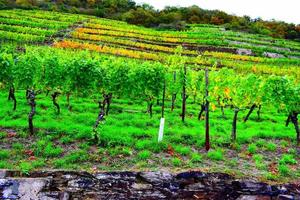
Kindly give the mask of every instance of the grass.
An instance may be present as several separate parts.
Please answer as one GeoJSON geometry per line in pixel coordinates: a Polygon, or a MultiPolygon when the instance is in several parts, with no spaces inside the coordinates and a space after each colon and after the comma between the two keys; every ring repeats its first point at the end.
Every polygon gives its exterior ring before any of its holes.
{"type": "Polygon", "coordinates": [[[93,171],[98,170],[119,170],[128,169],[141,170],[166,168],[172,171],[179,168],[184,169],[201,169],[222,172],[231,172],[240,176],[254,176],[250,173],[253,166],[259,171],[258,176],[268,177],[268,165],[274,160],[278,162],[278,174],[284,178],[284,174],[288,173],[285,167],[300,162],[292,145],[295,135],[293,128],[284,126],[285,116],[266,108],[262,110],[262,121],[257,121],[254,113],[246,124],[241,121],[247,111],[240,111],[237,127],[237,142],[230,144],[230,134],[233,112],[229,109],[225,109],[226,119],[221,118],[221,110],[212,111],[210,124],[212,149],[208,153],[204,150],[205,138],[204,120],[197,121],[197,116],[200,105],[192,103],[188,98],[186,122],[182,123],[180,116],[181,99],[177,100],[175,110],[170,112],[170,100],[167,98],[165,118],[166,119],[163,142],[157,142],[161,105],[154,105],[154,113],[151,119],[146,112],[146,102],[128,99],[113,99],[110,113],[98,128],[99,144],[92,143],[92,129],[98,113],[97,104],[90,98],[82,98],[71,96],[72,112],[67,111],[65,97],[61,96],[58,101],[61,106],[61,114],[57,115],[50,98],[42,94],[37,98],[37,112],[34,118],[34,124],[37,129],[35,135],[30,136],[27,131],[27,116],[30,109],[24,98],[24,91],[17,91],[18,106],[17,111],[12,112],[12,103],[8,101],[6,92],[0,92],[0,123],[0,168],[18,169],[26,173],[31,170],[38,169],[69,169],[93,171]],[[1,127],[16,130],[17,136],[9,138],[6,130],[1,130],[1,127]],[[287,153],[282,152],[282,148],[289,149],[287,153]]]}
{"type": "Polygon", "coordinates": [[[10,156],[10,154],[8,150],[0,150],[0,159],[3,160],[8,159],[10,156]]]}
{"type": "Polygon", "coordinates": [[[248,147],[248,152],[251,154],[255,154],[257,151],[257,146],[254,144],[250,144],[248,147]]]}
{"type": "Polygon", "coordinates": [[[268,144],[267,142],[266,148],[268,151],[275,152],[277,149],[277,145],[271,142],[269,142],[268,144]]]}
{"type": "Polygon", "coordinates": [[[207,157],[212,160],[215,161],[220,161],[224,159],[223,152],[220,150],[211,150],[213,151],[209,151],[207,154],[207,157]]]}
{"type": "Polygon", "coordinates": [[[180,167],[182,164],[182,160],[181,160],[178,158],[173,158],[171,161],[174,167],[180,167]]]}
{"type": "Polygon", "coordinates": [[[29,173],[33,168],[32,164],[29,162],[23,161],[19,164],[19,168],[22,173],[28,175],[29,173]]]}
{"type": "Polygon", "coordinates": [[[138,155],[137,155],[140,160],[146,160],[150,158],[151,154],[151,152],[147,150],[143,150],[145,151],[140,151],[142,152],[138,153],[138,155]]]}
{"type": "Polygon", "coordinates": [[[193,153],[191,156],[191,162],[196,163],[198,163],[202,161],[203,157],[203,156],[198,153],[193,153]]]}
{"type": "Polygon", "coordinates": [[[291,175],[290,174],[291,172],[288,166],[284,164],[280,164],[278,167],[278,168],[280,175],[285,176],[291,175]]]}
{"type": "Polygon", "coordinates": [[[283,154],[279,162],[281,164],[289,164],[293,165],[297,164],[297,160],[295,159],[293,155],[289,154],[283,154]]]}

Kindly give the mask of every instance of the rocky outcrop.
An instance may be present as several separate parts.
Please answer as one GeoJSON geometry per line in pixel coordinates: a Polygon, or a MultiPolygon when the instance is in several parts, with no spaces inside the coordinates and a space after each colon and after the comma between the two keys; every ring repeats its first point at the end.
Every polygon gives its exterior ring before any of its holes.
{"type": "Polygon", "coordinates": [[[288,58],[295,59],[300,59],[300,56],[288,56],[288,58]]]}
{"type": "Polygon", "coordinates": [[[242,55],[253,56],[254,55],[251,49],[237,49],[236,52],[237,54],[242,55]]]}
{"type": "Polygon", "coordinates": [[[300,199],[300,185],[292,185],[273,186],[263,183],[259,183],[251,181],[244,181],[236,180],[232,177],[226,174],[218,173],[206,173],[193,171],[176,174],[172,174],[167,172],[109,172],[105,173],[91,174],[84,172],[66,172],[62,171],[44,172],[32,172],[29,177],[21,177],[19,172],[9,171],[2,171],[0,174],[0,199],[29,199],[54,200],[58,199],[62,200],[77,199],[140,199],[193,199],[226,200],[233,200],[237,199],[241,200],[268,199],[300,199]]]}
{"type": "Polygon", "coordinates": [[[268,52],[264,52],[263,55],[264,57],[273,58],[285,58],[285,56],[281,54],[268,52]]]}
{"type": "Polygon", "coordinates": [[[237,50],[236,48],[226,47],[209,46],[204,46],[192,45],[184,43],[184,44],[181,45],[185,48],[185,49],[198,51],[199,52],[203,52],[207,51],[212,52],[210,51],[217,52],[221,52],[237,54],[237,50]]]}

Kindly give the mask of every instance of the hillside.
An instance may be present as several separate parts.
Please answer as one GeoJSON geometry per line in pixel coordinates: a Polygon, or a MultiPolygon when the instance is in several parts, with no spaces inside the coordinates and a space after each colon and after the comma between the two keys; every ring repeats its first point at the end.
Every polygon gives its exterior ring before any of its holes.
{"type": "MultiPolygon", "coordinates": [[[[7,10],[8,11],[1,11],[1,38],[4,40],[9,40],[22,43],[25,42],[35,43],[44,42],[48,40],[54,41],[63,37],[67,41],[98,45],[106,45],[116,49],[121,48],[151,53],[155,52],[168,53],[174,53],[174,49],[179,45],[183,45],[188,51],[182,53],[189,56],[197,56],[199,51],[203,52],[207,51],[222,52],[234,54],[244,54],[252,56],[277,57],[282,58],[286,57],[296,59],[300,59],[300,43],[281,39],[276,39],[266,36],[227,31],[220,27],[212,25],[192,25],[189,30],[180,32],[172,31],[157,31],[128,24],[123,22],[105,19],[100,19],[89,16],[56,13],[54,15],[50,12],[42,11],[7,10]]],[[[231,55],[222,54],[218,55],[207,55],[210,57],[221,59],[228,59],[231,55]]]]}
{"type": "MultiPolygon", "coordinates": [[[[140,3],[136,3],[142,1],[134,0],[93,0],[89,1],[81,0],[50,1],[44,0],[0,0],[0,10],[6,9],[21,8],[26,10],[37,9],[90,15],[105,18],[128,22],[128,23],[157,29],[184,30],[187,24],[205,24],[220,25],[229,30],[236,30],[249,33],[261,34],[277,38],[284,38],[300,42],[300,24],[296,24],[273,20],[266,20],[259,17],[255,18],[245,15],[239,16],[219,10],[208,10],[202,8],[202,2],[198,2],[194,5],[189,7],[171,6],[177,4],[172,4],[159,11],[154,7],[152,5],[158,2],[140,3]]],[[[287,3],[282,6],[278,13],[287,10],[286,6],[297,7],[296,1],[291,3],[287,3]]],[[[296,19],[292,19],[295,23],[300,22],[296,19]]],[[[265,4],[260,4],[261,6],[265,4]]]]}
{"type": "Polygon", "coordinates": [[[171,171],[196,170],[228,173],[240,178],[252,178],[256,180],[271,182],[292,182],[300,179],[299,154],[300,138],[298,120],[300,108],[300,43],[261,35],[229,31],[219,26],[203,24],[190,25],[186,31],[161,31],[128,24],[124,22],[84,15],[32,10],[0,10],[0,104],[0,169],[17,169],[25,173],[38,169],[70,169],[91,171],[120,170],[156,170],[163,169],[171,171]],[[158,132],[160,125],[160,118],[166,118],[163,141],[158,142],[158,132]],[[205,136],[210,125],[210,137],[205,136]],[[210,124],[205,123],[209,118],[210,124]]]}

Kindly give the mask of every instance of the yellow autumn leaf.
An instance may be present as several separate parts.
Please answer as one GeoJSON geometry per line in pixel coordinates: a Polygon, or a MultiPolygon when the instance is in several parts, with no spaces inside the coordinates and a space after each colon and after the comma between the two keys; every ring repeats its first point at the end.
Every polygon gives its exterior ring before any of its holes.
{"type": "Polygon", "coordinates": [[[224,91],[224,92],[226,96],[226,97],[230,97],[230,89],[229,88],[225,88],[224,91]]]}
{"type": "Polygon", "coordinates": [[[212,107],[212,111],[215,111],[217,107],[215,106],[217,105],[213,104],[210,106],[212,107]]]}

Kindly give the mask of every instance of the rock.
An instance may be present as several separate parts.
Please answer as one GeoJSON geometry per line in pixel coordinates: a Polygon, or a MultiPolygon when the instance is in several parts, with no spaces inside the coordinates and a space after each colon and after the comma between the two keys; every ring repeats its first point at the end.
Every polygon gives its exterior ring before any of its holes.
{"type": "Polygon", "coordinates": [[[146,184],[134,183],[131,187],[136,190],[147,190],[152,189],[152,185],[150,184],[146,184]]]}
{"type": "Polygon", "coordinates": [[[165,172],[141,172],[139,175],[143,180],[149,183],[157,184],[165,182],[171,182],[173,180],[173,176],[169,173],[165,172]]]}
{"type": "Polygon", "coordinates": [[[288,48],[279,47],[273,46],[272,48],[279,51],[285,51],[290,52],[292,51],[288,48]]]}
{"type": "Polygon", "coordinates": [[[192,171],[189,172],[187,172],[179,173],[176,177],[176,179],[192,179],[190,178],[201,180],[209,175],[207,173],[192,171]]]}
{"type": "Polygon", "coordinates": [[[250,181],[246,181],[244,182],[239,182],[240,186],[240,189],[245,192],[249,192],[253,194],[259,193],[260,191],[264,192],[269,189],[267,189],[267,184],[251,182],[250,181]]]}
{"type": "Polygon", "coordinates": [[[197,183],[189,185],[186,189],[190,191],[199,191],[200,189],[200,191],[205,189],[207,187],[201,183],[197,183]]]}
{"type": "Polygon", "coordinates": [[[263,55],[264,56],[270,58],[285,58],[285,56],[281,54],[268,52],[264,52],[263,55]]]}
{"type": "Polygon", "coordinates": [[[62,176],[63,179],[70,180],[74,179],[78,176],[70,174],[66,174],[62,176]]]}
{"type": "Polygon", "coordinates": [[[6,176],[6,171],[4,170],[0,170],[0,179],[4,179],[6,176]]]}
{"type": "Polygon", "coordinates": [[[295,198],[291,195],[279,195],[278,198],[280,200],[295,200],[295,198]]]}
{"type": "Polygon", "coordinates": [[[58,192],[42,192],[39,194],[39,198],[37,199],[42,200],[58,200],[56,199],[63,200],[61,199],[60,198],[60,193],[58,192]]]}
{"type": "Polygon", "coordinates": [[[13,178],[4,178],[0,179],[0,199],[15,199],[58,200],[81,199],[148,199],[212,199],[233,200],[237,199],[242,200],[260,200],[279,199],[283,200],[300,199],[300,186],[296,184],[288,184],[280,186],[266,184],[257,182],[241,180],[234,180],[234,177],[221,173],[207,173],[194,171],[175,174],[164,172],[114,172],[102,173],[94,175],[86,172],[66,172],[62,171],[46,172],[37,172],[31,173],[34,178],[21,178],[19,172],[13,171],[7,171],[6,174],[13,178]]]}
{"type": "Polygon", "coordinates": [[[18,193],[19,195],[18,191],[19,183],[16,181],[4,179],[0,179],[0,191],[2,191],[2,193],[0,197],[0,199],[17,199],[19,198],[18,193]]]}
{"type": "Polygon", "coordinates": [[[300,56],[288,56],[288,58],[295,59],[300,59],[300,56]]]}
{"type": "Polygon", "coordinates": [[[70,197],[69,193],[65,192],[64,192],[60,194],[59,197],[60,200],[69,200],[70,198],[70,197]]]}
{"type": "Polygon", "coordinates": [[[94,181],[85,177],[83,177],[73,180],[69,181],[68,183],[68,187],[73,188],[75,188],[77,190],[82,190],[93,189],[93,188],[95,185],[94,181]]]}
{"type": "Polygon", "coordinates": [[[0,190],[2,186],[3,187],[2,196],[0,196],[0,200],[3,196],[4,199],[18,199],[22,200],[35,199],[39,199],[39,195],[38,195],[47,185],[48,187],[48,180],[44,179],[27,178],[25,179],[14,179],[10,180],[10,179],[6,180],[4,179],[0,180],[0,190]]]}
{"type": "Polygon", "coordinates": [[[271,200],[270,196],[255,195],[254,196],[252,195],[243,195],[238,198],[236,199],[239,200],[271,200]]]}
{"type": "Polygon", "coordinates": [[[105,182],[115,180],[113,181],[122,180],[131,181],[135,181],[137,174],[138,173],[132,172],[111,172],[109,173],[102,173],[96,174],[95,178],[102,181],[100,182],[105,182]]]}
{"type": "Polygon", "coordinates": [[[236,52],[237,54],[242,55],[252,56],[253,54],[252,50],[250,49],[237,49],[236,52]]]}
{"type": "Polygon", "coordinates": [[[227,40],[230,44],[237,45],[250,45],[250,43],[237,41],[233,40],[227,40]]]}

